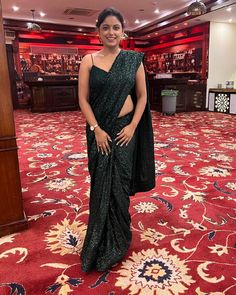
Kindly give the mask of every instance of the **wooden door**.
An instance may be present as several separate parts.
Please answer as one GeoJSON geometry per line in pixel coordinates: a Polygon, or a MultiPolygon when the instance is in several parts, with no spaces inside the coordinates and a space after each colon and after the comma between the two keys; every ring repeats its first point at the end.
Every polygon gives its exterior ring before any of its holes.
{"type": "Polygon", "coordinates": [[[23,207],[20,178],[15,131],[11,93],[9,76],[6,51],[2,18],[2,9],[1,0],[0,1],[0,78],[0,152],[0,236],[12,233],[27,228],[27,220],[24,213],[23,207]]]}

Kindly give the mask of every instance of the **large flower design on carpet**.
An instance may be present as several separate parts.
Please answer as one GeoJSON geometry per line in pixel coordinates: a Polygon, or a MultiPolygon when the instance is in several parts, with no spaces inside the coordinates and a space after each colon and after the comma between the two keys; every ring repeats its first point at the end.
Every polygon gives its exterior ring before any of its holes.
{"type": "Polygon", "coordinates": [[[151,202],[140,202],[140,203],[134,206],[133,206],[139,214],[140,213],[152,213],[157,209],[159,208],[153,203],[151,202]]]}
{"type": "Polygon", "coordinates": [[[211,155],[210,153],[209,158],[214,159],[220,161],[228,162],[232,162],[233,160],[233,158],[229,156],[224,154],[214,153],[212,154],[211,155]]]}
{"type": "Polygon", "coordinates": [[[67,178],[57,178],[53,180],[51,180],[45,184],[45,185],[48,190],[60,191],[65,192],[75,186],[76,182],[71,179],[67,178]]]}
{"type": "Polygon", "coordinates": [[[204,175],[216,177],[225,177],[231,174],[229,172],[227,169],[215,167],[213,166],[207,166],[209,167],[204,167],[199,170],[199,173],[202,175],[204,175]]]}
{"type": "Polygon", "coordinates": [[[232,150],[236,150],[236,143],[221,143],[220,146],[224,148],[226,148],[232,150]]]}
{"type": "Polygon", "coordinates": [[[57,225],[53,226],[53,228],[48,232],[46,234],[47,237],[46,240],[48,243],[47,249],[49,249],[54,253],[58,253],[63,256],[63,255],[70,254],[79,254],[81,251],[86,231],[87,227],[84,223],[75,221],[71,223],[69,222],[71,221],[65,218],[60,225],[59,222],[57,225]]]}
{"type": "Polygon", "coordinates": [[[117,272],[121,275],[117,279],[115,286],[123,288],[122,290],[129,288],[130,294],[148,295],[152,295],[156,294],[161,295],[177,295],[185,292],[191,284],[195,282],[192,277],[187,274],[189,270],[185,264],[185,262],[180,260],[176,255],[170,255],[169,252],[164,249],[160,249],[156,250],[152,248],[152,249],[143,250],[137,253],[133,252],[129,259],[122,263],[122,268],[117,272]]]}

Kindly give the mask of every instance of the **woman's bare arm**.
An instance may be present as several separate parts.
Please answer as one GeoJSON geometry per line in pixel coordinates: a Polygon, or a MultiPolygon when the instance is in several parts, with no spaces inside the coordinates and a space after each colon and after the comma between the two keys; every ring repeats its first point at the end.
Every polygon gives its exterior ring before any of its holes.
{"type": "Polygon", "coordinates": [[[79,76],[79,102],[80,108],[86,119],[86,120],[90,126],[94,126],[94,125],[98,124],[91,107],[89,103],[89,79],[91,64],[91,57],[90,55],[86,55],[83,59],[80,65],[79,76]]]}
{"type": "Polygon", "coordinates": [[[85,117],[89,125],[92,126],[98,125],[94,131],[97,144],[98,151],[100,151],[107,154],[110,152],[110,147],[108,141],[112,141],[109,135],[103,130],[99,127],[99,123],[95,117],[95,116],[89,102],[89,79],[91,67],[91,57],[90,55],[86,55],[83,59],[80,66],[79,77],[79,103],[81,110],[85,117]]]}
{"type": "Polygon", "coordinates": [[[136,73],[136,89],[137,103],[135,109],[135,110],[131,123],[123,128],[117,135],[116,140],[118,145],[124,145],[124,144],[128,145],[134,134],[136,128],[144,112],[147,101],[146,81],[145,76],[144,67],[142,63],[141,64],[136,73]]]}
{"type": "Polygon", "coordinates": [[[137,103],[135,108],[135,112],[133,118],[131,122],[131,126],[132,125],[136,128],[144,112],[147,101],[147,97],[146,82],[144,68],[143,63],[141,63],[141,64],[137,71],[136,76],[136,89],[137,103]]]}

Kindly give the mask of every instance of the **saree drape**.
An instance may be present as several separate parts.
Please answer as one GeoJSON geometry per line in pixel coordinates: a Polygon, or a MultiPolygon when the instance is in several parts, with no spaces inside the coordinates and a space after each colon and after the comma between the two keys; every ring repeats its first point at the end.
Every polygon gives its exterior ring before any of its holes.
{"type": "Polygon", "coordinates": [[[141,120],[130,143],[126,146],[117,146],[114,140],[118,132],[132,120],[133,112],[122,117],[118,118],[121,109],[128,95],[130,94],[135,105],[137,101],[135,93],[135,75],[143,59],[143,54],[132,51],[121,50],[114,62],[109,72],[107,72],[93,65],[90,74],[90,96],[89,101],[99,126],[112,137],[111,152],[108,156],[98,152],[94,133],[89,128],[87,123],[86,130],[88,153],[88,166],[91,179],[90,201],[89,206],[90,212],[87,231],[81,254],[81,264],[82,270],[87,271],[94,269],[101,271],[108,269],[123,258],[129,247],[132,237],[130,229],[129,201],[129,196],[139,191],[146,191],[152,189],[155,185],[155,175],[154,154],[153,135],[150,110],[148,102],[141,120]]]}

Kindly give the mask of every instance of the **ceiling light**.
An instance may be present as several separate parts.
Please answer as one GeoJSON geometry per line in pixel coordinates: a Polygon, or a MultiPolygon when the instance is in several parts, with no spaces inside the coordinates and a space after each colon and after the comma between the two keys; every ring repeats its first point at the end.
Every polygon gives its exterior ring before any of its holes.
{"type": "Polygon", "coordinates": [[[227,20],[230,22],[232,22],[232,19],[227,20]]]}
{"type": "Polygon", "coordinates": [[[186,26],[189,24],[186,22],[183,24],[186,26]]]}
{"type": "Polygon", "coordinates": [[[195,1],[191,3],[188,7],[187,11],[188,15],[194,16],[198,16],[206,13],[207,11],[207,9],[204,3],[200,0],[195,0],[195,1]]]}
{"type": "Polygon", "coordinates": [[[136,24],[139,24],[140,22],[137,18],[135,21],[136,24]]]}
{"type": "Polygon", "coordinates": [[[13,6],[12,8],[14,12],[18,11],[19,9],[19,7],[17,6],[13,6]]]}
{"type": "Polygon", "coordinates": [[[31,9],[32,16],[33,22],[31,23],[27,23],[27,27],[28,31],[38,33],[40,33],[42,29],[41,28],[39,25],[34,22],[34,14],[35,10],[33,9],[31,9]]]}
{"type": "Polygon", "coordinates": [[[226,10],[226,11],[231,12],[232,8],[233,7],[228,7],[226,10]]]}
{"type": "Polygon", "coordinates": [[[160,12],[159,9],[157,9],[153,12],[156,13],[158,14],[160,12]]]}
{"type": "Polygon", "coordinates": [[[41,17],[44,17],[46,14],[47,13],[41,12],[39,13],[41,17]]]}
{"type": "Polygon", "coordinates": [[[177,25],[173,28],[177,29],[179,27],[177,25]]]}

